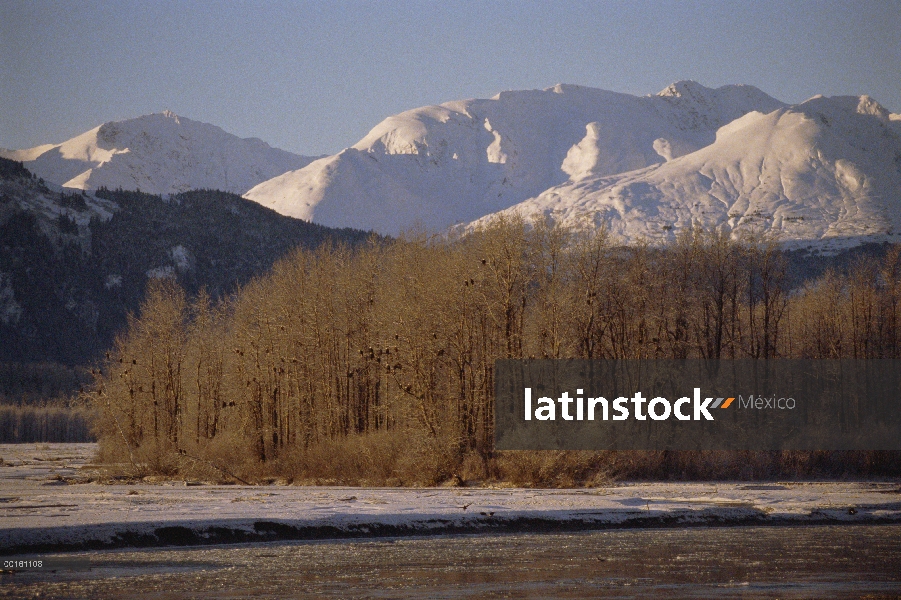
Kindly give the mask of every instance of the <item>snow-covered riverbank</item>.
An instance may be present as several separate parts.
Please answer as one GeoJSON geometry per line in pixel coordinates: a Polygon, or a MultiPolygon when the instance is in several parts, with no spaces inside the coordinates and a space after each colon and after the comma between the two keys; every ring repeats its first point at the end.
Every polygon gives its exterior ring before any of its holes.
{"type": "Polygon", "coordinates": [[[566,490],[454,488],[377,488],[210,485],[178,483],[113,485],[77,482],[94,452],[94,444],[25,444],[0,446],[0,553],[78,549],[394,535],[515,531],[552,531],[613,528],[709,525],[901,522],[901,485],[897,482],[623,483],[606,488],[566,490]]]}

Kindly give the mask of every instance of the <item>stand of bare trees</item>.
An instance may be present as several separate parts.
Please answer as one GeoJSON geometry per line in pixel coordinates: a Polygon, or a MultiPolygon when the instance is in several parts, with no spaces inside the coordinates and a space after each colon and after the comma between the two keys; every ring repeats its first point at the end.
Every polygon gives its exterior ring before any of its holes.
{"type": "Polygon", "coordinates": [[[28,405],[8,405],[0,404],[0,443],[67,442],[91,442],[95,440],[92,430],[92,423],[95,417],[94,411],[85,407],[69,407],[51,404],[42,406],[28,405]]]}
{"type": "Polygon", "coordinates": [[[830,274],[788,294],[784,256],[773,243],[732,241],[726,233],[689,231],[666,249],[615,247],[602,231],[586,233],[509,219],[457,240],[409,239],[352,250],[330,247],[295,253],[229,300],[213,307],[205,294],[191,300],[169,279],[152,283],[143,306],[97,376],[92,398],[100,412],[99,435],[105,460],[127,464],[133,472],[260,480],[272,478],[309,482],[428,484],[468,477],[537,485],[587,485],[611,477],[749,477],[898,473],[898,456],[886,453],[495,453],[492,448],[493,364],[498,358],[898,358],[901,351],[901,259],[896,247],[882,264],[861,264],[849,279],[830,274]]]}

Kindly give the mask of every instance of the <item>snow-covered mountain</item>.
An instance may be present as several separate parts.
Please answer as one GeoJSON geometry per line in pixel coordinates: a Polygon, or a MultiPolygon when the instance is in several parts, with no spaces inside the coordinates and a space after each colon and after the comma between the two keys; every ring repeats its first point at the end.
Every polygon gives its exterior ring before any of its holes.
{"type": "MultiPolygon", "coordinates": [[[[545,215],[559,223],[579,227],[606,226],[614,236],[626,242],[645,240],[656,242],[671,239],[681,228],[698,225],[704,228],[725,227],[734,232],[767,233],[778,240],[796,242],[817,240],[837,249],[864,241],[901,241],[901,116],[891,114],[868,96],[827,98],[818,96],[798,105],[783,107],[769,113],[752,112],[718,129],[714,143],[661,164],[615,175],[589,169],[583,178],[573,178],[503,212],[526,216],[545,215]]],[[[483,223],[494,217],[489,215],[476,223],[483,223]]]]}
{"type": "Polygon", "coordinates": [[[228,133],[215,126],[181,117],[167,111],[127,120],[106,123],[60,144],[40,146],[24,150],[0,150],[0,156],[23,162],[28,169],[47,181],[66,187],[89,190],[101,188],[135,190],[156,194],[171,194],[193,189],[210,188],[241,194],[258,184],[286,172],[304,167],[314,159],[271,147],[259,139],[243,139],[228,133]]]}
{"type": "Polygon", "coordinates": [[[103,125],[64,143],[0,154],[19,161],[50,183],[90,190],[103,186],[166,194],[204,187],[232,191],[283,214],[331,226],[361,228],[394,235],[417,225],[436,232],[455,225],[473,228],[498,213],[513,212],[527,216],[542,215],[570,226],[605,227],[625,242],[666,240],[690,225],[765,232],[782,241],[826,240],[842,246],[862,240],[901,239],[901,120],[868,97],[816,97],[797,105],[786,105],[754,87],[737,85],[711,89],[689,80],[672,84],[656,95],[637,96],[563,84],[544,90],[504,92],[490,99],[473,99],[417,108],[386,119],[355,145],[333,156],[314,159],[271,148],[259,139],[240,139],[214,126],[163,113],[103,125]]]}
{"type": "Polygon", "coordinates": [[[434,230],[473,220],[536,196],[552,187],[593,174],[609,175],[653,165],[696,151],[714,142],[716,130],[751,111],[770,112],[784,105],[751,86],[727,86],[714,90],[692,82],[678,82],[655,96],[642,97],[562,84],[546,90],[504,92],[491,99],[466,100],[415,109],[386,119],[353,147],[256,186],[244,196],[284,214],[331,225],[371,228],[393,234],[418,224],[434,230]]]}

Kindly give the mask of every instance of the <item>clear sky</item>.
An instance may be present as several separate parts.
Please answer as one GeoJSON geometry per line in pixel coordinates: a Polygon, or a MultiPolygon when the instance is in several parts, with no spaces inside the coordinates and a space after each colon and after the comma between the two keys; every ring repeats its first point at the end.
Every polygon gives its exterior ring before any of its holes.
{"type": "Polygon", "coordinates": [[[169,109],[183,116],[213,124],[242,137],[258,137],[277,147],[305,154],[333,153],[356,142],[383,118],[410,108],[458,99],[492,96],[501,90],[545,88],[558,83],[570,83],[642,95],[651,94],[680,79],[692,79],[712,88],[734,82],[754,85],[785,102],[799,102],[813,95],[869,94],[893,112],[901,112],[901,1],[753,0],[620,2],[494,1],[479,2],[335,1],[154,1],[0,0],[0,147],[21,148],[62,141],[102,123],[169,109]]]}

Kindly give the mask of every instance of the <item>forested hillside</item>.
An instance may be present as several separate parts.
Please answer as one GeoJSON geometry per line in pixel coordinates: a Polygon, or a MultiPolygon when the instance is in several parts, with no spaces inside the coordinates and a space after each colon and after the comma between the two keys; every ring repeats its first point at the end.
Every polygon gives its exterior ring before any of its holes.
{"type": "Polygon", "coordinates": [[[170,277],[192,295],[204,288],[214,298],[220,298],[268,270],[275,261],[295,247],[314,249],[322,244],[360,245],[370,241],[370,234],[361,231],[332,229],[285,217],[231,193],[215,191],[191,191],[165,198],[138,192],[99,190],[96,195],[67,191],[53,191],[16,161],[0,160],[0,362],[57,362],[69,365],[83,365],[102,355],[111,345],[114,337],[125,326],[127,313],[137,310],[149,281],[170,277]]]}

